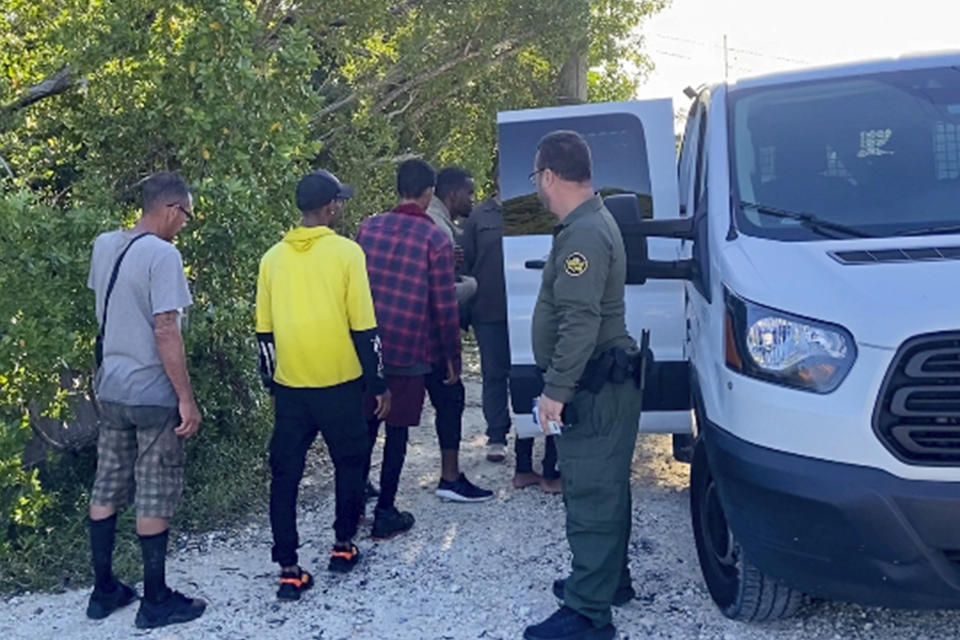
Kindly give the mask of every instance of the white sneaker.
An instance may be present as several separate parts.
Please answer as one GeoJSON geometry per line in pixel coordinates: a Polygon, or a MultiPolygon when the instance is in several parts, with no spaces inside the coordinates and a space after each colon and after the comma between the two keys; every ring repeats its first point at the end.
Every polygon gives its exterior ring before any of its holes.
{"type": "Polygon", "coordinates": [[[486,459],[491,462],[500,463],[504,461],[506,456],[506,445],[499,443],[490,443],[487,447],[486,459]]]}

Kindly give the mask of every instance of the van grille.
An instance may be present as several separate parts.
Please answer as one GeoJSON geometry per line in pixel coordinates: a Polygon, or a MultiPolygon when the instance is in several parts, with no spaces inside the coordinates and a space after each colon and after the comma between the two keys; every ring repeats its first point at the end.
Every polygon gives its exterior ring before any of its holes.
{"type": "Polygon", "coordinates": [[[831,252],[829,255],[842,264],[851,265],[936,261],[960,260],[960,246],[943,246],[939,247],[923,247],[841,251],[831,252]]]}
{"type": "Polygon", "coordinates": [[[912,464],[960,466],[960,332],[919,336],[907,341],[899,350],[882,386],[874,416],[873,424],[875,432],[888,449],[902,461],[912,464]]]}

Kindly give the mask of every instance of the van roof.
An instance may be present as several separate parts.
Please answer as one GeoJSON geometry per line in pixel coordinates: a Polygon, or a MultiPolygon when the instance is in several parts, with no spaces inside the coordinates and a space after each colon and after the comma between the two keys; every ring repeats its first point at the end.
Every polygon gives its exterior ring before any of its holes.
{"type": "Polygon", "coordinates": [[[844,63],[775,73],[742,79],[730,83],[730,91],[808,81],[838,78],[876,73],[934,67],[955,66],[960,67],[960,50],[943,52],[906,54],[897,57],[844,63]]]}

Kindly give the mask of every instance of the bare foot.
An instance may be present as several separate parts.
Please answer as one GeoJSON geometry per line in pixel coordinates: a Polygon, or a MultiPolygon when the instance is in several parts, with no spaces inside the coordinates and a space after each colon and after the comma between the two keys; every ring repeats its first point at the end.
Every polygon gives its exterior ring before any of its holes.
{"type": "Polygon", "coordinates": [[[541,484],[543,479],[539,474],[532,472],[525,472],[523,473],[516,473],[513,478],[513,485],[515,489],[520,489],[535,485],[541,484]]]}
{"type": "Polygon", "coordinates": [[[542,491],[549,494],[558,494],[562,493],[562,482],[561,478],[541,478],[539,483],[542,491]]]}

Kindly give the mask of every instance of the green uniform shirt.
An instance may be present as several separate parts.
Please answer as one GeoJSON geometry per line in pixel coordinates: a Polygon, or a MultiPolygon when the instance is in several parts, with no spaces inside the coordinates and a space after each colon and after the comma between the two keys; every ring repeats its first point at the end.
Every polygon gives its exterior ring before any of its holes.
{"type": "Polygon", "coordinates": [[[544,394],[551,399],[566,403],[572,400],[588,360],[609,349],[618,346],[629,348],[633,342],[626,330],[624,294],[626,271],[626,257],[621,234],[614,219],[604,206],[599,196],[594,196],[575,209],[555,228],[552,248],[544,268],[542,282],[532,320],[532,342],[536,365],[544,372],[544,394]]]}

